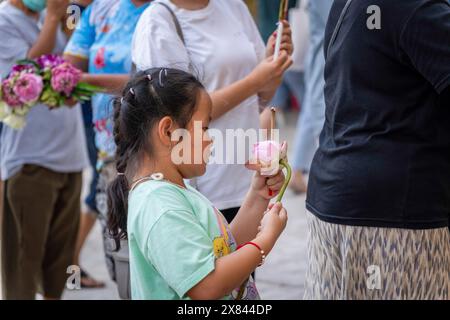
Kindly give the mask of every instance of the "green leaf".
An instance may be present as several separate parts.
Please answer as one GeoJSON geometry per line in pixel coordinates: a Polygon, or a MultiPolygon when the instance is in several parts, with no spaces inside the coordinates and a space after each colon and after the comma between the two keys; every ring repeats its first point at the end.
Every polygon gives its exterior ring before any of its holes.
{"type": "Polygon", "coordinates": [[[77,84],[76,89],[80,89],[90,91],[96,92],[100,92],[104,91],[104,88],[97,86],[92,85],[87,83],[81,82],[77,84]]]}

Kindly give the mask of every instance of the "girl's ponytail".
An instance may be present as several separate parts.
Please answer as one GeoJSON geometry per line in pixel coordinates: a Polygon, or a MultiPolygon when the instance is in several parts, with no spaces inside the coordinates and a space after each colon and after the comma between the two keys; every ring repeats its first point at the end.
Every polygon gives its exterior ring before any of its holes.
{"type": "Polygon", "coordinates": [[[129,189],[128,178],[127,180],[126,172],[128,159],[127,158],[127,144],[125,139],[121,135],[120,112],[121,114],[122,104],[127,103],[121,98],[119,99],[115,99],[113,103],[114,113],[114,140],[116,147],[116,157],[115,162],[117,175],[108,188],[108,225],[110,232],[110,234],[116,242],[116,249],[120,248],[120,239],[126,238],[127,226],[127,204],[129,189]]]}

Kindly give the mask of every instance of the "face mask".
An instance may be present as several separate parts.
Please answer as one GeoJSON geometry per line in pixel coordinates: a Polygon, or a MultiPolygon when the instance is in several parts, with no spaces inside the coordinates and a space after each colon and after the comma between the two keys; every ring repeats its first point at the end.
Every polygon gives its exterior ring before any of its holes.
{"type": "Polygon", "coordinates": [[[25,6],[29,9],[35,12],[40,12],[44,10],[46,8],[47,0],[22,0],[25,6]]]}

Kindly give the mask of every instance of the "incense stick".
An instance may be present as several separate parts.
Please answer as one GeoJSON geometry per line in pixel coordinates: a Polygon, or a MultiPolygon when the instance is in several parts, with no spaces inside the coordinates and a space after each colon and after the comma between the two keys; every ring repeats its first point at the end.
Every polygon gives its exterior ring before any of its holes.
{"type": "Polygon", "coordinates": [[[285,20],[287,17],[289,5],[289,1],[287,0],[281,0],[279,12],[279,21],[285,20]]]}
{"type": "Polygon", "coordinates": [[[271,107],[271,116],[270,133],[270,140],[273,141],[274,141],[274,131],[276,124],[276,109],[273,107],[271,107]]]}
{"type": "Polygon", "coordinates": [[[274,58],[275,60],[279,57],[281,45],[281,42],[284,29],[284,25],[283,25],[282,21],[287,19],[289,1],[287,0],[281,0],[280,4],[279,15],[279,20],[277,30],[277,36],[275,46],[274,54],[274,58]]]}

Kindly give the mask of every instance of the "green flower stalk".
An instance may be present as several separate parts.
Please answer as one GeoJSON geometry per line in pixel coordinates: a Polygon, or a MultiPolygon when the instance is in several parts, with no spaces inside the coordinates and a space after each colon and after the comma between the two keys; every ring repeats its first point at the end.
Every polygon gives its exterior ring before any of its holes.
{"type": "Polygon", "coordinates": [[[292,176],[292,169],[287,160],[288,159],[281,159],[280,162],[280,167],[285,168],[286,170],[285,182],[284,183],[277,197],[277,202],[281,202],[285,192],[288,186],[292,176]]]}

